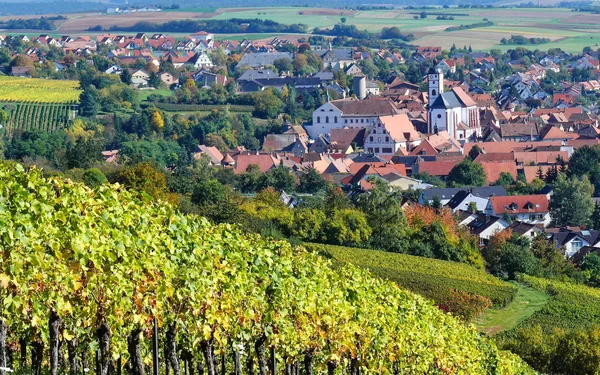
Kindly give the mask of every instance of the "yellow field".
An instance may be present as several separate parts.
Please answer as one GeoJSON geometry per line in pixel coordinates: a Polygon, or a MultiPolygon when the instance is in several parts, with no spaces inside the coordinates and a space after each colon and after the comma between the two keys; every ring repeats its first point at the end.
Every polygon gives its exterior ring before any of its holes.
{"type": "Polygon", "coordinates": [[[11,77],[0,76],[0,101],[11,102],[31,102],[54,103],[60,103],[75,102],[79,100],[79,96],[81,92],[78,81],[58,80],[52,80],[31,78],[11,77]]]}

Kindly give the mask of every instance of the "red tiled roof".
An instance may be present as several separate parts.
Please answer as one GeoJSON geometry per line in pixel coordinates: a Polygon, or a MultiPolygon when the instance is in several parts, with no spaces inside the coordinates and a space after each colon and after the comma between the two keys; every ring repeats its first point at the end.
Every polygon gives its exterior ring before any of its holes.
{"type": "Polygon", "coordinates": [[[490,203],[492,206],[495,215],[501,215],[505,213],[509,214],[532,213],[547,213],[548,209],[549,201],[546,195],[524,195],[520,196],[494,196],[490,197],[490,203]]]}
{"type": "Polygon", "coordinates": [[[430,162],[420,162],[418,165],[418,173],[427,173],[432,176],[447,176],[450,172],[460,161],[432,161],[430,162]]]}
{"type": "Polygon", "coordinates": [[[273,167],[275,166],[275,159],[269,154],[261,154],[257,155],[253,154],[240,154],[233,159],[236,159],[235,173],[244,173],[249,165],[254,164],[258,166],[261,172],[265,173],[273,167]]]}
{"type": "Polygon", "coordinates": [[[480,162],[486,174],[488,184],[492,184],[496,182],[500,179],[501,173],[510,173],[514,182],[517,178],[517,167],[514,161],[509,162],[480,162]]]}
{"type": "Polygon", "coordinates": [[[531,183],[534,179],[538,178],[539,169],[541,168],[544,177],[548,171],[552,168],[554,168],[554,166],[546,165],[548,166],[524,166],[523,169],[525,177],[527,183],[531,183]]]}
{"type": "Polygon", "coordinates": [[[477,162],[491,162],[510,161],[514,161],[514,156],[513,152],[508,152],[506,153],[494,153],[480,154],[476,157],[474,161],[477,162]]]}

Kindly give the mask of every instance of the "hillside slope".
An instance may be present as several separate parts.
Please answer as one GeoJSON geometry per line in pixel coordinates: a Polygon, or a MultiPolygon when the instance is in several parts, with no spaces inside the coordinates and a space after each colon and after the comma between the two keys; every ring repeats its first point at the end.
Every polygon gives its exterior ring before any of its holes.
{"type": "MultiPolygon", "coordinates": [[[[54,370],[58,364],[58,320],[63,328],[62,337],[97,341],[101,345],[80,348],[92,356],[94,349],[99,348],[99,371],[112,363],[111,358],[132,358],[130,366],[144,366],[139,355],[150,343],[142,331],[149,331],[154,318],[165,331],[165,348],[175,348],[180,345],[191,353],[203,353],[208,370],[214,372],[219,353],[224,353],[227,367],[240,369],[240,363],[248,363],[249,371],[256,365],[264,375],[266,348],[272,348],[278,359],[294,366],[304,364],[307,374],[348,368],[355,374],[533,374],[517,357],[497,350],[493,343],[448,314],[443,313],[423,298],[350,265],[336,268],[323,258],[284,243],[246,234],[228,225],[215,226],[198,217],[182,215],[169,205],[151,201],[148,196],[127,192],[117,185],[105,185],[95,190],[58,178],[45,179],[39,170],[26,171],[19,165],[12,167],[0,165],[0,306],[0,323],[9,326],[11,346],[33,330],[37,333],[36,342],[49,344],[52,355],[47,362],[38,357],[32,367],[49,363],[54,370]]],[[[6,335],[0,335],[0,345],[5,346],[6,335]]]]}

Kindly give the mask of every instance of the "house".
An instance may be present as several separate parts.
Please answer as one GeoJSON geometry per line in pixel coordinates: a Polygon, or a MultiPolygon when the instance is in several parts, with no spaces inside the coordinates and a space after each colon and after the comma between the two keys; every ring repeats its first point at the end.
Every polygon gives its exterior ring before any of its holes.
{"type": "Polygon", "coordinates": [[[447,131],[451,137],[463,142],[473,139],[482,135],[480,123],[479,110],[475,101],[460,87],[456,87],[448,92],[444,92],[444,76],[443,72],[431,69],[428,75],[428,91],[429,95],[428,122],[428,132],[434,134],[443,131],[447,131]]]}
{"type": "Polygon", "coordinates": [[[281,159],[275,154],[267,153],[262,153],[242,152],[232,157],[235,161],[234,172],[237,174],[245,173],[249,166],[256,165],[260,171],[260,172],[265,173],[280,164],[281,159]]]}
{"type": "Polygon", "coordinates": [[[363,128],[372,126],[379,117],[399,114],[400,112],[391,100],[383,98],[368,98],[364,100],[358,100],[351,97],[346,99],[333,100],[327,102],[315,110],[312,115],[312,123],[304,126],[311,139],[315,139],[321,134],[330,134],[332,129],[340,129],[345,127],[352,128],[363,128]]]}
{"type": "Polygon", "coordinates": [[[364,147],[367,152],[379,155],[394,155],[401,147],[405,149],[411,149],[421,143],[421,138],[406,114],[397,114],[388,116],[380,116],[373,124],[366,138],[364,147]]]}
{"type": "Polygon", "coordinates": [[[265,65],[273,65],[274,61],[278,59],[285,58],[292,60],[292,54],[287,52],[262,52],[258,53],[245,53],[240,60],[235,69],[239,69],[245,66],[252,68],[262,69],[265,65]]]}
{"type": "Polygon", "coordinates": [[[117,65],[113,65],[106,69],[105,72],[107,74],[121,74],[123,70],[123,69],[121,66],[117,65]]]}
{"type": "Polygon", "coordinates": [[[423,190],[419,196],[418,203],[422,205],[432,203],[435,197],[438,197],[442,205],[446,205],[460,190],[468,190],[473,195],[477,197],[488,198],[492,196],[502,196],[506,195],[506,191],[504,187],[500,186],[491,186],[489,187],[456,188],[434,188],[423,190]]]}
{"type": "Polygon", "coordinates": [[[199,145],[197,151],[193,155],[194,159],[199,159],[204,156],[208,157],[212,165],[220,165],[224,157],[223,155],[216,147],[212,146],[199,145]]]}
{"type": "Polygon", "coordinates": [[[350,75],[352,76],[360,74],[362,74],[362,70],[361,69],[357,64],[353,63],[351,65],[347,67],[345,71],[346,75],[350,75]]]}
{"type": "Polygon", "coordinates": [[[171,74],[167,72],[164,72],[159,75],[160,80],[168,86],[178,82],[178,80],[173,77],[172,74],[171,74]]]}
{"type": "Polygon", "coordinates": [[[358,148],[363,148],[367,131],[367,128],[351,128],[345,127],[340,129],[332,129],[329,137],[330,144],[329,148],[330,152],[350,153],[358,150],[358,148]]]}
{"type": "Polygon", "coordinates": [[[548,228],[546,231],[548,235],[548,239],[558,248],[563,249],[564,252],[567,258],[570,258],[580,251],[580,249],[587,246],[596,247],[600,247],[600,243],[598,241],[599,231],[576,228],[548,228]]]}
{"type": "Polygon", "coordinates": [[[468,223],[467,227],[472,234],[476,235],[479,239],[479,246],[485,246],[488,242],[491,237],[507,228],[509,225],[509,223],[503,219],[499,217],[483,214],[479,214],[476,218],[468,223]]]}
{"type": "Polygon", "coordinates": [[[549,198],[545,195],[522,195],[520,196],[495,196],[491,197],[485,211],[486,214],[499,217],[507,217],[513,220],[518,220],[526,223],[537,224],[541,225],[545,227],[550,223],[549,204],[549,198]]]}
{"type": "Polygon", "coordinates": [[[265,138],[262,147],[263,151],[286,152],[290,152],[294,154],[294,156],[301,156],[308,152],[308,148],[306,142],[298,137],[294,134],[268,134],[265,138]]]}
{"type": "Polygon", "coordinates": [[[131,76],[132,79],[140,79],[149,80],[150,76],[148,73],[143,70],[138,70],[134,72],[133,72],[131,76]]]}
{"type": "Polygon", "coordinates": [[[213,67],[213,64],[210,58],[205,52],[200,52],[202,53],[196,53],[192,59],[188,60],[188,63],[193,64],[194,68],[197,69],[209,68],[213,67]]]}
{"type": "Polygon", "coordinates": [[[334,49],[330,47],[330,48],[319,54],[324,64],[323,65],[324,69],[330,68],[335,71],[339,71],[341,69],[345,69],[351,65],[355,63],[351,49],[334,49]]]}
{"type": "Polygon", "coordinates": [[[193,76],[196,83],[199,87],[210,87],[216,85],[225,86],[229,81],[226,75],[222,74],[218,74],[202,70],[193,76]]]}
{"type": "Polygon", "coordinates": [[[543,232],[541,228],[535,224],[520,222],[522,221],[513,221],[505,230],[510,230],[513,234],[530,239],[532,239],[543,232]]]}
{"type": "Polygon", "coordinates": [[[11,68],[11,74],[12,76],[21,77],[29,77],[30,73],[33,68],[32,67],[24,66],[15,66],[11,68]]]}
{"type": "Polygon", "coordinates": [[[489,200],[487,197],[480,197],[473,195],[470,190],[460,190],[449,200],[445,207],[449,208],[452,212],[463,211],[470,211],[473,207],[476,212],[484,212],[489,200]]]}

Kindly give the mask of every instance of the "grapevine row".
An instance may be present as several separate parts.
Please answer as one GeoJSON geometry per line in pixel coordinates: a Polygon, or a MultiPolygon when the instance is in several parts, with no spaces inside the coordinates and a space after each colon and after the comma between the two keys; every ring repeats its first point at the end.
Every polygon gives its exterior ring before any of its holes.
{"type": "MultiPolygon", "coordinates": [[[[145,375],[145,357],[154,320],[161,329],[165,360],[175,375],[181,375],[181,358],[186,364],[200,363],[206,375],[251,374],[290,375],[302,366],[304,375],[317,373],[340,374],[348,369],[350,374],[532,374],[531,370],[512,356],[501,354],[494,344],[426,300],[352,266],[333,268],[328,260],[285,243],[248,235],[229,225],[213,226],[203,219],[178,213],[173,207],[123,190],[119,185],[105,185],[95,190],[60,178],[45,179],[39,170],[26,171],[20,166],[0,166],[0,351],[0,361],[5,361],[4,349],[31,346],[36,354],[27,370],[39,374],[43,363],[49,363],[50,375],[58,375],[63,351],[69,352],[70,373],[77,374],[96,349],[96,374],[105,375],[125,365],[133,375],[145,375]],[[45,348],[50,348],[47,362],[41,359],[45,348]]],[[[21,367],[13,362],[0,362],[0,367],[21,367]]]]}
{"type": "Polygon", "coordinates": [[[8,134],[12,136],[16,132],[41,130],[48,131],[54,131],[68,126],[70,122],[69,116],[70,104],[54,103],[21,102],[16,104],[10,112],[10,117],[8,129],[8,134]]]}

